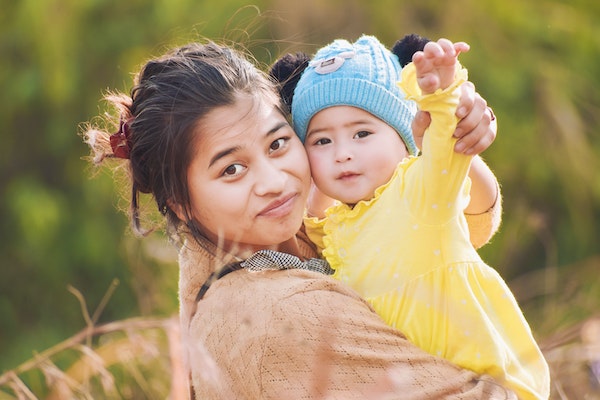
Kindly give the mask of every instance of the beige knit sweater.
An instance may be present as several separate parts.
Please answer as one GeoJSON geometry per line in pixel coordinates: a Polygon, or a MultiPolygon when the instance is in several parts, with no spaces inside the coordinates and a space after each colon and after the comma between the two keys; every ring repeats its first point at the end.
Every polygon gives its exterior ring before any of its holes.
{"type": "MultiPolygon", "coordinates": [[[[214,269],[233,260],[229,255],[216,256],[216,248],[209,244],[202,246],[189,241],[180,251],[180,291],[182,331],[196,399],[507,399],[516,397],[487,377],[480,377],[469,371],[459,369],[448,362],[430,355],[408,342],[401,333],[387,326],[357,294],[341,283],[322,274],[303,270],[285,270],[254,272],[242,270],[231,273],[214,283],[200,302],[195,302],[197,291],[214,269]]],[[[315,257],[314,250],[301,231],[297,236],[302,253],[307,257],[315,257]]],[[[494,232],[492,214],[500,212],[492,211],[479,220],[491,225],[476,230],[494,232]]]]}

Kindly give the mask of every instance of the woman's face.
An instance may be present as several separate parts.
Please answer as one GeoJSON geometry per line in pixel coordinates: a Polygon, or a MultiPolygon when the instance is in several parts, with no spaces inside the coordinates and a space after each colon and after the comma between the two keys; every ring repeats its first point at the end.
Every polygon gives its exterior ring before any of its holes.
{"type": "Polygon", "coordinates": [[[269,248],[276,249],[277,245],[293,237],[300,228],[310,184],[310,172],[307,157],[303,146],[284,117],[272,102],[241,95],[234,104],[217,108],[205,116],[196,127],[195,155],[188,169],[188,184],[193,217],[205,235],[214,243],[227,250],[238,253],[269,248]]]}

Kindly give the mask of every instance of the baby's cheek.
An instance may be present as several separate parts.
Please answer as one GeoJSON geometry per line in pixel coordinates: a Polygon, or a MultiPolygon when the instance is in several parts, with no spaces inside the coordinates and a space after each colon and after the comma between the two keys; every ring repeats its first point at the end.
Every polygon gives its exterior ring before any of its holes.
{"type": "Polygon", "coordinates": [[[311,172],[313,179],[321,181],[327,177],[327,173],[330,169],[327,162],[325,157],[321,154],[315,154],[315,152],[309,152],[308,155],[309,164],[311,172]]]}

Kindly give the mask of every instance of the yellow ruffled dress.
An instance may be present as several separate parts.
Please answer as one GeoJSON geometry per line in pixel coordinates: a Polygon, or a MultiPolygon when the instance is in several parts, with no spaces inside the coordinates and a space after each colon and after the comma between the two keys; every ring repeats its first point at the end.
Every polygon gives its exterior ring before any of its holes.
{"type": "Polygon", "coordinates": [[[322,250],[322,254],[336,271],[335,277],[347,283],[366,299],[386,322],[406,334],[409,340],[432,354],[443,357],[465,368],[492,375],[513,389],[521,399],[547,399],[549,395],[549,370],[529,327],[512,293],[498,273],[484,263],[470,242],[468,229],[463,212],[469,201],[470,182],[467,176],[472,157],[455,153],[452,135],[457,123],[455,112],[460,92],[459,85],[467,79],[467,71],[461,68],[453,85],[429,95],[422,95],[416,81],[416,72],[412,63],[403,68],[401,86],[409,98],[415,100],[421,109],[431,113],[432,123],[424,138],[422,156],[409,158],[400,163],[391,180],[377,189],[373,199],[360,202],[353,207],[339,203],[327,210],[325,219],[305,218],[308,235],[322,250]]]}

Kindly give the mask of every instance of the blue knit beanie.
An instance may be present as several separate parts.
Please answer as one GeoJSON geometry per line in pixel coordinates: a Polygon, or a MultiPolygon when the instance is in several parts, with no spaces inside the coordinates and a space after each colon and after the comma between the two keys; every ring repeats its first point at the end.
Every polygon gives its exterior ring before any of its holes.
{"type": "Polygon", "coordinates": [[[328,107],[341,105],[352,106],[365,110],[382,120],[396,130],[406,145],[409,153],[415,156],[418,151],[412,133],[411,124],[417,110],[416,103],[405,98],[404,94],[396,84],[400,79],[401,68],[398,58],[381,44],[375,37],[363,35],[353,45],[345,40],[337,40],[319,50],[302,75],[294,91],[292,106],[292,117],[294,129],[299,138],[304,142],[310,120],[318,112],[328,107]]]}

